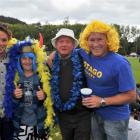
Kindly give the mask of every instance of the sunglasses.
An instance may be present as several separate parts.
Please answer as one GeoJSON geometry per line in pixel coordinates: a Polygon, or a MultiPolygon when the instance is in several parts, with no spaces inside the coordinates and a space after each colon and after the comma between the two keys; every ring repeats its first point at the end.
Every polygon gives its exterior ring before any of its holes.
{"type": "Polygon", "coordinates": [[[9,41],[8,40],[7,38],[0,38],[0,41],[5,42],[9,41]]]}

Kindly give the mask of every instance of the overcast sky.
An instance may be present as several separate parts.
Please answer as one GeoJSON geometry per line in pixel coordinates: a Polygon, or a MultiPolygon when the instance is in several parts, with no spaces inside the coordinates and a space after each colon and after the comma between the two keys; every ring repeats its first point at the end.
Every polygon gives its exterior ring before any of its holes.
{"type": "Polygon", "coordinates": [[[63,23],[64,18],[68,17],[72,24],[73,23],[89,23],[92,19],[97,19],[110,23],[134,25],[140,25],[140,0],[0,0],[0,15],[2,15],[12,17],[19,19],[28,23],[33,23],[37,22],[46,23],[46,22],[53,23],[63,23]]]}

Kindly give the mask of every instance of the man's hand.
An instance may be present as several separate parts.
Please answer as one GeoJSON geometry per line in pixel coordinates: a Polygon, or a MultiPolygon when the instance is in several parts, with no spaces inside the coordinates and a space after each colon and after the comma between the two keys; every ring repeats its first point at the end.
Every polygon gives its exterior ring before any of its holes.
{"type": "Polygon", "coordinates": [[[40,87],[41,86],[38,87],[39,91],[37,91],[36,96],[37,94],[37,99],[40,100],[44,100],[45,99],[45,95],[43,91],[40,87]]]}
{"type": "Polygon", "coordinates": [[[83,98],[82,103],[82,104],[88,108],[96,108],[100,107],[101,99],[102,98],[94,95],[86,98],[83,98]]]}
{"type": "Polygon", "coordinates": [[[16,85],[16,89],[14,91],[14,96],[17,100],[18,99],[22,98],[23,94],[21,87],[20,89],[21,85],[20,83],[17,87],[16,85]]]}

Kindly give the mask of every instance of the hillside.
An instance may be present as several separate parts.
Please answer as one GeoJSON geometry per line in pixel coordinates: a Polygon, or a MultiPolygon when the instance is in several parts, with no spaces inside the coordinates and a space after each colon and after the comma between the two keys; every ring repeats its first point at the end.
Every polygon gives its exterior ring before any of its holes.
{"type": "Polygon", "coordinates": [[[26,24],[26,23],[15,18],[9,17],[4,16],[0,15],[0,22],[2,22],[10,24],[26,24]]]}

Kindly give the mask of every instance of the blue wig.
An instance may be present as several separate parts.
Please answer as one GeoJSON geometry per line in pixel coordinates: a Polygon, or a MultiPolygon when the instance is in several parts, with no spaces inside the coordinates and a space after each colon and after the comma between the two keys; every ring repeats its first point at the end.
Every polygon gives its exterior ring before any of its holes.
{"type": "Polygon", "coordinates": [[[26,53],[21,54],[18,59],[17,66],[18,72],[22,75],[24,75],[24,72],[22,68],[20,60],[21,60],[21,58],[25,57],[33,59],[32,60],[32,68],[33,72],[36,72],[37,67],[36,62],[36,58],[34,54],[35,53],[30,52],[26,52],[26,53]]]}

